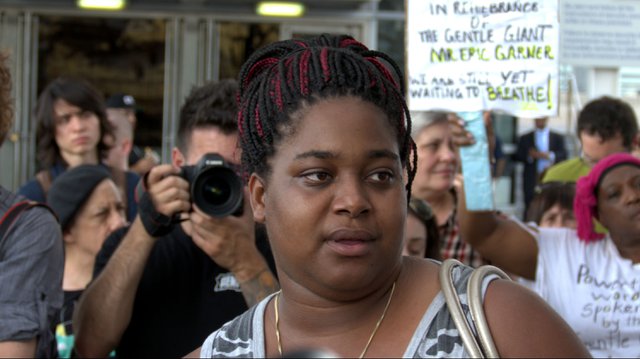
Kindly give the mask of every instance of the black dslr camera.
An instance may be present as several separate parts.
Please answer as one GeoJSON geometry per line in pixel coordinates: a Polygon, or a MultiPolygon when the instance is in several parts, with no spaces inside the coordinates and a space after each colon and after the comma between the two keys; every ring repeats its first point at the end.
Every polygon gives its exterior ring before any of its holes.
{"type": "Polygon", "coordinates": [[[241,179],[230,164],[226,163],[222,157],[215,153],[206,153],[198,162],[195,166],[182,166],[181,176],[190,183],[190,188],[191,200],[200,210],[213,217],[224,217],[230,215],[241,216],[243,212],[243,184],[241,179]]]}

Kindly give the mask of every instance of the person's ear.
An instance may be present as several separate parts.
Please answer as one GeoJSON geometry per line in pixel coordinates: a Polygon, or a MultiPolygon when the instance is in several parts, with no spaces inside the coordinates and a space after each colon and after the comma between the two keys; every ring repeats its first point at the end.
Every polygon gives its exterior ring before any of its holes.
{"type": "Polygon", "coordinates": [[[71,232],[68,230],[63,230],[63,240],[64,244],[73,244],[75,241],[75,239],[71,232]]]}
{"type": "Polygon", "coordinates": [[[121,148],[123,153],[127,155],[130,153],[133,147],[133,144],[131,140],[129,139],[125,139],[122,141],[121,148]]]}
{"type": "Polygon", "coordinates": [[[176,147],[175,146],[172,150],[172,155],[171,153],[172,160],[172,164],[177,167],[182,167],[185,163],[186,161],[184,156],[180,150],[176,147]]]}
{"type": "Polygon", "coordinates": [[[264,223],[266,219],[265,207],[266,193],[266,189],[264,180],[255,173],[250,176],[248,183],[249,191],[250,194],[249,197],[253,213],[254,221],[258,223],[264,223]]]}
{"type": "Polygon", "coordinates": [[[110,148],[116,145],[115,137],[113,135],[109,134],[103,136],[103,143],[110,147],[110,148]]]}

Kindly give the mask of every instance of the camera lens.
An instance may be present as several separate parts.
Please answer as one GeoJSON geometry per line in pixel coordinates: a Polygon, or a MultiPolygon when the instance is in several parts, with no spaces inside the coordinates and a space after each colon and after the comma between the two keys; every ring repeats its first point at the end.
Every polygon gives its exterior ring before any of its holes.
{"type": "Polygon", "coordinates": [[[202,192],[201,194],[205,201],[213,205],[218,206],[222,205],[229,200],[230,192],[230,187],[228,183],[223,181],[219,178],[214,177],[203,183],[201,190],[202,192]]]}
{"type": "Polygon", "coordinates": [[[211,216],[222,217],[229,215],[241,215],[243,204],[243,186],[241,180],[230,168],[222,166],[213,166],[205,169],[197,175],[192,184],[192,199],[198,208],[211,216]]]}

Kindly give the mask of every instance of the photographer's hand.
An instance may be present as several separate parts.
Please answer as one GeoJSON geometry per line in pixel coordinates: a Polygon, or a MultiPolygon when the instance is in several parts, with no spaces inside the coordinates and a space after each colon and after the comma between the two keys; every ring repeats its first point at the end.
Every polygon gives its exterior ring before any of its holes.
{"type": "Polygon", "coordinates": [[[279,288],[277,281],[271,272],[264,258],[258,250],[255,241],[255,225],[252,212],[247,200],[248,194],[245,188],[243,216],[228,216],[221,218],[210,217],[194,207],[190,215],[190,225],[184,225],[185,230],[193,239],[194,243],[212,258],[216,263],[232,272],[239,283],[248,306],[251,306],[279,288]]]}
{"type": "Polygon", "coordinates": [[[188,212],[191,207],[189,188],[189,184],[186,180],[179,176],[180,168],[167,164],[154,167],[149,173],[147,180],[147,188],[152,201],[157,212],[170,217],[179,212],[188,212]]]}
{"type": "Polygon", "coordinates": [[[147,185],[143,187],[139,186],[139,190],[140,196],[138,204],[138,211],[139,217],[147,233],[152,237],[157,238],[165,235],[172,231],[175,223],[174,216],[179,213],[184,213],[188,211],[190,207],[189,188],[189,183],[178,175],[180,172],[180,168],[167,165],[162,165],[153,168],[143,180],[147,185]]]}

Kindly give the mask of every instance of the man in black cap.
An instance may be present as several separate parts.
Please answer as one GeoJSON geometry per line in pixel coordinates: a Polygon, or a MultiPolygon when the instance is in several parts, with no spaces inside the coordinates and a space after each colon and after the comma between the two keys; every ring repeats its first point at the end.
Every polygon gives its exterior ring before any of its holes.
{"type": "Polygon", "coordinates": [[[113,95],[107,99],[106,105],[107,109],[107,116],[115,128],[115,146],[114,150],[117,151],[121,148],[125,148],[125,151],[129,150],[128,157],[128,169],[141,175],[143,175],[160,162],[158,154],[148,147],[144,149],[134,144],[133,139],[137,122],[136,111],[136,103],[135,98],[131,95],[119,93],[113,95]],[[131,142],[130,150],[125,143],[122,147],[117,145],[123,143],[119,137],[130,132],[131,142]],[[126,126],[130,126],[130,129],[119,129],[126,126]],[[129,123],[124,123],[125,120],[129,123]]]}
{"type": "Polygon", "coordinates": [[[136,113],[136,103],[135,99],[132,95],[128,95],[120,93],[113,95],[107,99],[106,104],[107,110],[111,109],[121,111],[125,116],[134,128],[137,122],[136,113]]]}

